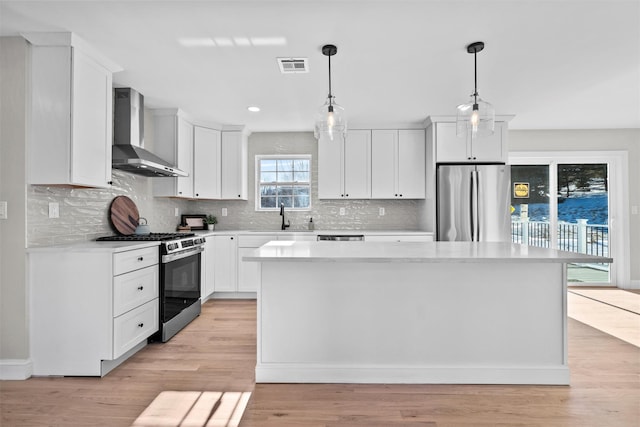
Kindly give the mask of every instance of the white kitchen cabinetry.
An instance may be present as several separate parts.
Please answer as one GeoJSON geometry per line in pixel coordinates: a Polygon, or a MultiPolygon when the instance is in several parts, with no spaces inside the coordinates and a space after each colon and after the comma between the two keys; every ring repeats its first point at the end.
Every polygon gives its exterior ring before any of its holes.
{"type": "Polygon", "coordinates": [[[391,235],[392,234],[370,234],[366,233],[364,238],[366,242],[433,242],[433,234],[431,233],[420,234],[416,233],[391,235]]]}
{"type": "Polygon", "coordinates": [[[204,251],[201,256],[201,301],[203,303],[211,297],[215,289],[215,246],[213,236],[207,236],[205,239],[204,251]]]}
{"type": "Polygon", "coordinates": [[[28,180],[29,184],[62,185],[105,188],[111,186],[112,132],[112,72],[121,70],[93,51],[72,33],[41,34],[43,33],[24,35],[32,43],[31,56],[31,135],[28,150],[28,180]]]}
{"type": "Polygon", "coordinates": [[[206,238],[213,241],[213,254],[214,258],[213,265],[214,287],[214,295],[220,293],[237,292],[237,236],[235,235],[217,235],[206,238]]]}
{"type": "Polygon", "coordinates": [[[221,144],[221,199],[247,200],[248,196],[247,187],[247,155],[248,141],[247,136],[244,131],[231,131],[223,130],[221,144]]]}
{"type": "Polygon", "coordinates": [[[194,198],[199,199],[221,199],[221,131],[198,126],[194,126],[194,143],[193,174],[194,198]]]}
{"type": "Polygon", "coordinates": [[[371,130],[351,130],[344,138],[340,135],[331,140],[326,136],[321,136],[318,142],[318,194],[320,199],[371,199],[371,130]]]}
{"type": "Polygon", "coordinates": [[[242,258],[252,252],[257,248],[270,241],[278,240],[278,235],[259,235],[238,235],[238,291],[243,292],[256,292],[257,290],[260,278],[260,264],[255,262],[245,262],[242,258]]]}
{"type": "Polygon", "coordinates": [[[103,376],[131,355],[146,345],[147,338],[159,329],[159,270],[158,265],[159,255],[158,246],[130,245],[133,249],[123,246],[117,247],[108,243],[102,245],[91,242],[84,245],[78,245],[56,249],[50,248],[36,248],[29,250],[28,258],[29,264],[31,351],[34,375],[103,376]]]}
{"type": "Polygon", "coordinates": [[[194,192],[193,164],[194,142],[193,136],[194,132],[194,126],[182,111],[174,109],[161,109],[153,111],[154,117],[154,145],[153,152],[164,160],[174,165],[179,169],[187,173],[186,177],[157,178],[153,180],[154,196],[189,198],[193,198],[194,192]]]}
{"type": "Polygon", "coordinates": [[[439,163],[460,163],[493,162],[506,163],[507,157],[507,123],[496,121],[493,135],[471,139],[470,135],[460,137],[456,136],[456,122],[440,122],[435,124],[436,138],[436,161],[439,163]]]}
{"type": "Polygon", "coordinates": [[[371,199],[425,199],[425,132],[421,130],[373,130],[371,146],[371,199]]]}

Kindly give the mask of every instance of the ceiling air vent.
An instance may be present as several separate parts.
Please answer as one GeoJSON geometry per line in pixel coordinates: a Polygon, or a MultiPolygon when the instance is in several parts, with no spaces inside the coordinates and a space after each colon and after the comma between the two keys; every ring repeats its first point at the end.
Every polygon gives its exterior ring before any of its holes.
{"type": "Polygon", "coordinates": [[[296,73],[309,73],[308,58],[277,58],[280,70],[283,74],[296,73]]]}

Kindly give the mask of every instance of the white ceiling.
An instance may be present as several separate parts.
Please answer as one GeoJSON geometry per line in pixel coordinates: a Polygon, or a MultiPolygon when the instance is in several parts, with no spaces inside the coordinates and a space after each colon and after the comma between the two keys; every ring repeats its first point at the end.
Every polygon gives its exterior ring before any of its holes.
{"type": "Polygon", "coordinates": [[[327,58],[320,53],[323,44],[334,43],[339,51],[332,59],[332,81],[335,98],[347,111],[350,127],[368,126],[380,128],[421,123],[428,115],[453,115],[456,105],[467,101],[473,89],[473,56],[466,52],[467,43],[482,40],[487,46],[478,56],[478,87],[481,97],[495,105],[497,114],[516,114],[509,127],[516,129],[640,128],[640,0],[564,0],[542,1],[529,0],[317,1],[307,0],[273,1],[0,1],[0,35],[10,35],[38,31],[72,31],[124,69],[114,75],[114,84],[135,88],[144,94],[147,108],[181,108],[195,119],[225,124],[243,124],[253,131],[311,131],[315,114],[328,92],[327,58]],[[309,74],[280,74],[277,57],[308,57],[309,74]],[[213,39],[216,46],[185,47],[180,39],[213,39]],[[246,111],[251,104],[263,109],[258,114],[246,111]]]}

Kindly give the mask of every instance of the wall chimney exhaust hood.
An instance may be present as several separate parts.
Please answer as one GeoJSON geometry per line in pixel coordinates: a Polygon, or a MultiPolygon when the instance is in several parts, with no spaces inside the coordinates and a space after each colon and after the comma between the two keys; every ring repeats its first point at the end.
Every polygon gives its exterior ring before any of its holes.
{"type": "Polygon", "coordinates": [[[173,165],[150,152],[144,149],[144,97],[136,91],[130,88],[115,88],[114,93],[114,143],[112,147],[112,167],[132,173],[150,177],[185,177],[189,174],[178,169],[173,165]]]}

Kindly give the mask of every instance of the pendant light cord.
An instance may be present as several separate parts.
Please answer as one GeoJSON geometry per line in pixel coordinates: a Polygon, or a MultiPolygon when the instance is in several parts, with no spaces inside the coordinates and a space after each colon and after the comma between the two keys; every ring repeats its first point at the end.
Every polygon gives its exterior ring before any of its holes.
{"type": "Polygon", "coordinates": [[[478,94],[477,87],[477,52],[474,51],[474,104],[477,104],[477,98],[478,94]]]}
{"type": "Polygon", "coordinates": [[[332,98],[331,79],[331,55],[329,55],[328,57],[328,61],[329,79],[329,104],[331,107],[332,103],[332,98]]]}

